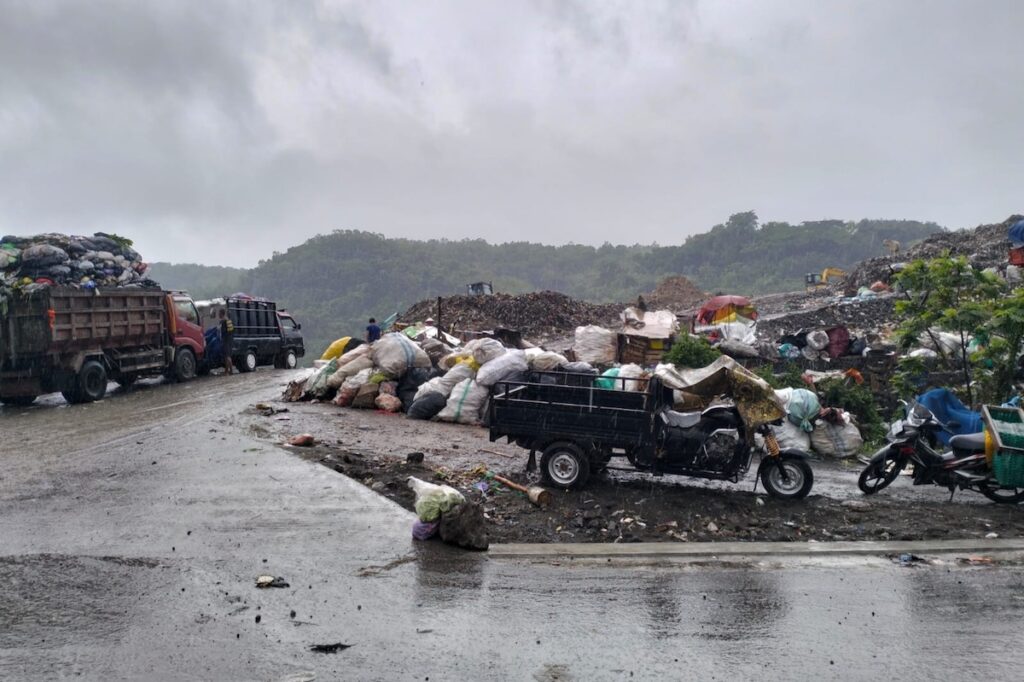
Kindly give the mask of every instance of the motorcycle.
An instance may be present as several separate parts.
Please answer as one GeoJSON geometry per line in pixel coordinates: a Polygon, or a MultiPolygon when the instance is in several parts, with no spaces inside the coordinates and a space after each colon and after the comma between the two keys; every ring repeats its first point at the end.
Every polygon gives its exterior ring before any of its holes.
{"type": "Polygon", "coordinates": [[[977,491],[996,503],[1015,504],[1024,501],[1024,488],[1010,488],[1001,486],[992,475],[986,456],[985,433],[979,433],[951,436],[949,451],[939,453],[937,433],[944,431],[950,433],[961,425],[955,422],[944,424],[928,409],[916,402],[911,405],[904,404],[906,415],[904,419],[893,422],[886,437],[888,443],[873,455],[859,476],[858,485],[863,494],[871,495],[887,487],[909,465],[913,465],[913,485],[931,484],[948,488],[951,499],[957,489],[977,491]]]}

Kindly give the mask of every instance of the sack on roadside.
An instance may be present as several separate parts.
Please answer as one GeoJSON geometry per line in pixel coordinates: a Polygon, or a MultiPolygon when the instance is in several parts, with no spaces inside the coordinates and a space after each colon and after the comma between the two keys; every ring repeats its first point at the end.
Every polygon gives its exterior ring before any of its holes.
{"type": "Polygon", "coordinates": [[[498,341],[494,339],[486,338],[481,340],[472,352],[473,358],[481,367],[487,363],[498,358],[506,353],[507,349],[498,341]]]}
{"type": "Polygon", "coordinates": [[[374,364],[391,377],[401,378],[407,370],[415,367],[430,368],[432,364],[428,355],[417,344],[401,333],[388,333],[372,345],[372,356],[374,364]]]}
{"type": "Polygon", "coordinates": [[[424,420],[429,420],[435,417],[444,409],[447,402],[447,397],[437,392],[430,392],[415,400],[407,409],[407,417],[411,419],[424,420]]]}
{"type": "Polygon", "coordinates": [[[454,387],[443,410],[437,416],[438,420],[466,424],[478,424],[480,420],[480,413],[489,395],[488,388],[480,386],[474,379],[466,379],[454,387]]]}
{"type": "Polygon", "coordinates": [[[439,393],[445,397],[449,396],[456,385],[465,380],[475,377],[476,372],[469,364],[461,363],[456,365],[450,370],[442,376],[430,379],[418,388],[414,398],[414,401],[419,399],[428,393],[433,392],[439,393]]]}
{"type": "Polygon", "coordinates": [[[506,352],[482,365],[475,378],[478,384],[489,388],[506,377],[516,373],[526,372],[530,369],[524,352],[518,349],[506,352]]]}
{"type": "Polygon", "coordinates": [[[855,456],[863,445],[863,439],[857,426],[849,414],[843,413],[843,424],[834,424],[821,419],[810,434],[810,445],[815,452],[821,455],[842,459],[855,456]]]}
{"type": "Polygon", "coordinates": [[[413,491],[415,496],[414,509],[420,521],[427,522],[437,521],[442,514],[465,502],[465,498],[458,490],[446,485],[439,485],[427,482],[414,477],[408,477],[407,486],[413,491]]]}
{"type": "Polygon", "coordinates": [[[370,382],[362,385],[358,390],[351,404],[352,408],[367,409],[373,409],[375,406],[375,400],[379,394],[380,384],[370,382]]]}
{"type": "Polygon", "coordinates": [[[327,388],[337,389],[343,385],[347,379],[361,372],[374,366],[371,358],[364,355],[344,364],[340,366],[326,381],[327,388]]]}
{"type": "Polygon", "coordinates": [[[332,360],[318,370],[306,383],[305,390],[308,396],[319,399],[326,397],[329,390],[327,386],[327,379],[338,369],[337,360],[332,360]]]}
{"type": "Polygon", "coordinates": [[[381,393],[376,398],[374,403],[377,408],[385,412],[396,413],[401,410],[401,400],[395,395],[387,393],[381,393]]]}

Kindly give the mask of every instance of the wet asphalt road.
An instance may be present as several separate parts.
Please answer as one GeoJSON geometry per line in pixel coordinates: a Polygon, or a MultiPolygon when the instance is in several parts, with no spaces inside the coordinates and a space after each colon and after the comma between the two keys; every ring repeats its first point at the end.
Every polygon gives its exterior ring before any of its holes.
{"type": "Polygon", "coordinates": [[[415,546],[409,537],[411,514],[326,468],[303,460],[251,435],[239,413],[254,402],[274,398],[288,374],[268,371],[228,378],[214,377],[183,386],[148,385],[93,405],[68,407],[55,398],[29,409],[0,409],[0,679],[335,680],[566,679],[931,679],[964,675],[1018,680],[1024,661],[1024,570],[1017,567],[963,568],[948,564],[903,568],[882,560],[779,564],[531,563],[466,554],[432,543],[415,546]],[[289,589],[256,590],[253,579],[263,572],[288,579],[289,589]],[[312,653],[308,645],[339,642],[354,645],[336,654],[312,653]]]}

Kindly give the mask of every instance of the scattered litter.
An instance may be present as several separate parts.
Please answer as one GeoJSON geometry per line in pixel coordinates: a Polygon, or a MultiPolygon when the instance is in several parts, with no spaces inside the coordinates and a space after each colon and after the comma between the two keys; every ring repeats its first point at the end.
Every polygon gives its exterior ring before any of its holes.
{"type": "Polygon", "coordinates": [[[309,648],[310,652],[330,654],[337,653],[355,645],[344,644],[339,642],[340,643],[324,644],[315,644],[310,646],[309,648]]]}
{"type": "Polygon", "coordinates": [[[383,572],[387,571],[407,563],[415,562],[418,558],[413,555],[410,555],[398,558],[386,564],[377,566],[369,566],[361,568],[355,573],[359,577],[369,577],[378,575],[383,572]]]}
{"type": "Polygon", "coordinates": [[[310,447],[315,445],[315,438],[310,434],[307,433],[294,436],[288,440],[288,444],[297,447],[310,447]]]}
{"type": "Polygon", "coordinates": [[[291,585],[282,577],[277,577],[270,575],[261,575],[256,578],[256,588],[287,588],[291,585]]]}

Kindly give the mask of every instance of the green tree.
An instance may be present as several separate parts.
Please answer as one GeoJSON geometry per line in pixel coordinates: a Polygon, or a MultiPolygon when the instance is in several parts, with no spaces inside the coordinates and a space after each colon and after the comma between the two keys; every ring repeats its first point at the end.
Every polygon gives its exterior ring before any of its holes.
{"type": "MultiPolygon", "coordinates": [[[[997,399],[1009,392],[1024,335],[1024,296],[1017,293],[1008,296],[1007,286],[996,276],[972,266],[964,256],[954,257],[946,254],[938,258],[914,261],[896,277],[897,286],[906,292],[905,299],[896,303],[896,311],[901,320],[898,332],[902,349],[907,350],[928,340],[939,356],[938,363],[941,370],[958,373],[962,379],[961,389],[969,404],[973,404],[976,396],[975,379],[982,379],[983,397],[997,399]],[[955,351],[951,352],[940,341],[938,332],[949,332],[955,339],[955,351]],[[984,353],[971,353],[972,338],[986,343],[984,353]]],[[[902,366],[907,371],[920,371],[920,363],[909,361],[902,366]]]]}

